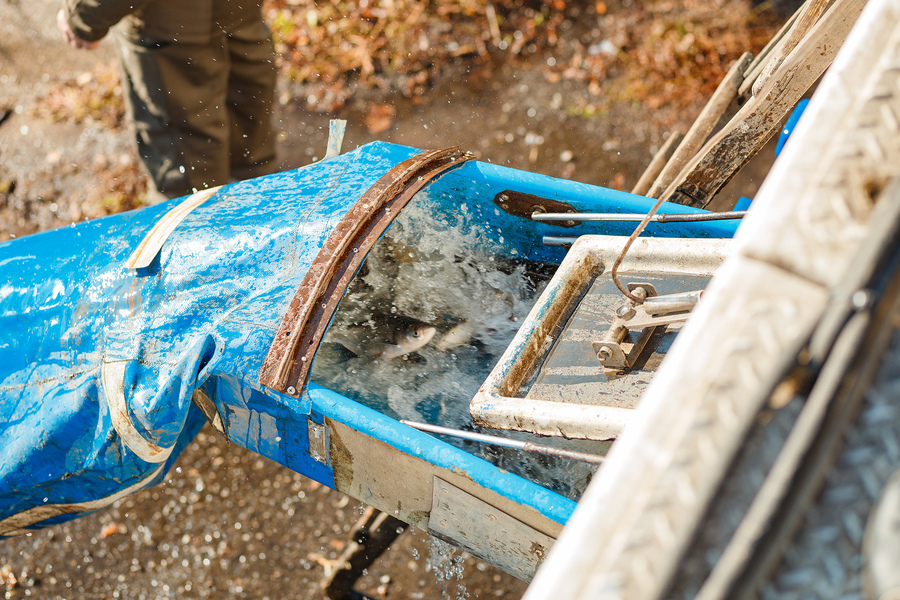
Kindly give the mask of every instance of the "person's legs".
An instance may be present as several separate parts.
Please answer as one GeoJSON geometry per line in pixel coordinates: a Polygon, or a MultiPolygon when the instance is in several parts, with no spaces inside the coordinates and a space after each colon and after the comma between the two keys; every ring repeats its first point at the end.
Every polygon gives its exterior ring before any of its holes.
{"type": "Polygon", "coordinates": [[[169,199],[189,194],[195,190],[227,183],[229,158],[226,97],[229,61],[225,46],[225,35],[220,33],[209,45],[172,44],[153,47],[146,47],[120,37],[118,41],[123,87],[128,115],[134,125],[138,151],[158,192],[169,199]]]}
{"type": "Polygon", "coordinates": [[[230,121],[230,164],[232,179],[241,180],[271,173],[275,163],[275,135],[272,123],[272,110],[276,77],[274,61],[274,48],[269,30],[259,17],[230,28],[227,38],[228,53],[230,58],[230,70],[227,95],[228,114],[230,121]]]}

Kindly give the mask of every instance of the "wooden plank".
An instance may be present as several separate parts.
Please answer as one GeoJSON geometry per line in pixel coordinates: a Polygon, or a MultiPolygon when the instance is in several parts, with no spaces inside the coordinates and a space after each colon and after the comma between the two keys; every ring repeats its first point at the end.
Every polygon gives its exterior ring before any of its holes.
{"type": "Polygon", "coordinates": [[[510,515],[545,535],[555,538],[562,529],[561,525],[533,509],[485,488],[471,480],[464,471],[439,467],[423,459],[409,455],[384,442],[331,419],[325,419],[329,429],[330,450],[334,471],[335,489],[422,529],[428,529],[433,492],[432,479],[438,476],[510,515]]]}
{"type": "Polygon", "coordinates": [[[640,195],[646,195],[654,181],[670,159],[684,136],[682,131],[675,129],[668,138],[655,155],[630,193],[640,195]]]}
{"type": "Polygon", "coordinates": [[[752,54],[746,52],[732,66],[670,159],[651,186],[646,196],[657,199],[666,189],[689,161],[694,157],[703,144],[713,132],[722,117],[733,104],[743,80],[743,74],[753,58],[752,54]]]}
{"type": "Polygon", "coordinates": [[[767,81],[777,70],[786,58],[797,46],[800,42],[811,30],[815,24],[825,11],[831,0],[807,0],[803,6],[798,10],[798,15],[783,43],[779,44],[771,57],[767,62],[764,68],[752,85],[753,95],[759,94],[767,81]]]}
{"type": "Polygon", "coordinates": [[[837,0],[782,64],[774,76],[769,79],[763,90],[743,107],[722,131],[713,136],[687,165],[661,196],[668,201],[704,208],[738,170],[781,128],[782,121],[810,87],[831,63],[865,4],[865,0],[837,0]]]}
{"type": "Polygon", "coordinates": [[[739,90],[738,96],[744,100],[752,95],[752,85],[762,71],[771,56],[789,33],[802,9],[802,6],[787,20],[779,31],[769,41],[763,49],[754,59],[744,72],[744,82],[739,90]]]}

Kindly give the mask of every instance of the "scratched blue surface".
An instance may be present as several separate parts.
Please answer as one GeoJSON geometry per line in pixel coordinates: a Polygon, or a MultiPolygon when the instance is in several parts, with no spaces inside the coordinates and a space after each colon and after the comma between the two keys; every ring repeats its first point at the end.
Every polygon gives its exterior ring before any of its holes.
{"type": "MultiPolygon", "coordinates": [[[[149,268],[133,271],[123,265],[156,221],[179,201],[78,224],[0,244],[0,537],[48,525],[97,509],[124,490],[158,483],[205,420],[190,398],[199,387],[215,402],[230,440],[333,487],[331,467],[313,460],[308,453],[307,418],[310,413],[329,416],[433,463],[463,465],[477,481],[563,522],[575,504],[446,444],[379,416],[331,391],[315,387],[298,400],[263,387],[258,380],[259,369],[291,298],[328,234],[345,213],[381,175],[419,150],[378,142],[304,168],[222,188],[179,224],[149,268]],[[115,430],[100,372],[111,365],[120,366],[127,416],[141,438],[157,447],[174,449],[166,462],[148,462],[137,455],[115,430]]],[[[498,191],[510,189],[561,199],[588,211],[646,212],[651,201],[626,194],[471,161],[432,183],[430,192],[452,204],[465,200],[478,215],[502,229],[507,244],[523,258],[559,262],[565,251],[541,245],[540,236],[630,232],[634,224],[596,224],[565,230],[512,217],[496,209],[491,200],[498,191]]],[[[663,231],[674,236],[730,236],[735,224],[670,225],[663,231]]],[[[663,212],[693,212],[674,205],[663,212]]],[[[650,233],[664,233],[653,225],[650,233]]]]}

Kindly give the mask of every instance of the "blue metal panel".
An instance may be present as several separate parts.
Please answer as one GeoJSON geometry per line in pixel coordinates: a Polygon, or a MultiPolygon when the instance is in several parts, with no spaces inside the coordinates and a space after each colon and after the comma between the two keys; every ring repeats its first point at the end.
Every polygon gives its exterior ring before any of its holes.
{"type": "MultiPolygon", "coordinates": [[[[489,223],[506,242],[510,250],[518,250],[518,258],[560,263],[566,252],[563,248],[542,245],[543,236],[618,235],[629,236],[637,226],[637,222],[585,222],[576,227],[566,228],[546,223],[536,223],[503,212],[493,202],[494,196],[508,189],[570,204],[578,211],[589,212],[644,214],[650,210],[656,200],[646,197],[572,181],[568,181],[481,162],[472,161],[447,174],[429,187],[429,194],[433,199],[431,205],[437,219],[447,219],[452,225],[465,218],[484,223],[489,223]]],[[[654,237],[676,237],[731,238],[738,227],[740,221],[715,221],[700,223],[649,223],[643,235],[654,237]]],[[[662,214],[688,214],[709,212],[704,210],[665,202],[658,212],[662,214]]]]}

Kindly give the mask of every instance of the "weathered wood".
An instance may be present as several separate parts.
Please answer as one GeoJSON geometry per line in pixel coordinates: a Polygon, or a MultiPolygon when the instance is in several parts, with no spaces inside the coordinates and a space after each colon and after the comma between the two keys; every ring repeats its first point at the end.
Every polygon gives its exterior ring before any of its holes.
{"type": "MultiPolygon", "coordinates": [[[[463,469],[439,467],[421,458],[413,456],[386,443],[341,423],[325,418],[329,430],[330,454],[334,470],[335,489],[421,529],[428,530],[432,527],[433,482],[440,480],[447,481],[467,494],[504,513],[532,531],[534,541],[539,542],[549,537],[555,539],[563,526],[532,508],[479,485],[463,469]]],[[[505,555],[483,556],[484,561],[512,574],[514,566],[507,564],[505,555]]],[[[502,535],[497,531],[493,531],[496,538],[502,535]]],[[[481,550],[477,555],[481,556],[486,553],[481,550]]]]}
{"type": "Polygon", "coordinates": [[[653,182],[671,158],[679,144],[684,137],[684,133],[678,129],[674,129],[668,138],[656,153],[651,161],[635,185],[631,192],[633,194],[646,196],[653,182]]]}
{"type": "Polygon", "coordinates": [[[784,24],[780,30],[772,37],[763,49],[754,59],[744,72],[744,82],[739,90],[738,96],[744,100],[749,98],[752,92],[752,84],[759,76],[774,51],[789,33],[799,14],[802,10],[802,5],[784,24]]]}
{"type": "Polygon", "coordinates": [[[754,56],[749,52],[742,55],[732,66],[675,151],[672,157],[661,171],[646,195],[653,198],[659,198],[660,194],[666,189],[712,133],[717,124],[732,104],[743,81],[743,73],[752,60],[754,56]]]}
{"type": "Polygon", "coordinates": [[[753,96],[760,92],[767,81],[777,70],[786,58],[809,32],[825,11],[831,0],[807,0],[798,11],[798,15],[783,43],[779,44],[759,76],[752,84],[753,96]]]}
{"type": "Polygon", "coordinates": [[[661,196],[667,201],[704,208],[738,170],[780,129],[782,121],[829,65],[852,27],[865,4],[865,0],[837,0],[785,60],[758,95],[744,105],[724,129],[713,136],[684,168],[661,196]]]}

